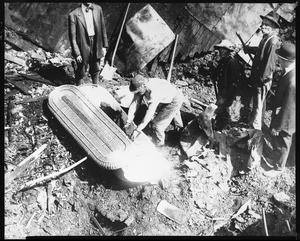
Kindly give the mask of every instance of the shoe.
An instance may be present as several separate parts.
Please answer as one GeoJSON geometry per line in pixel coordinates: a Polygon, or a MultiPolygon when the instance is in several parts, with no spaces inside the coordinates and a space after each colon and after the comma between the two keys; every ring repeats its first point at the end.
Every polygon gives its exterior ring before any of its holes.
{"type": "Polygon", "coordinates": [[[269,177],[275,177],[283,173],[285,171],[283,170],[277,170],[274,169],[267,171],[263,173],[264,176],[269,177]]]}

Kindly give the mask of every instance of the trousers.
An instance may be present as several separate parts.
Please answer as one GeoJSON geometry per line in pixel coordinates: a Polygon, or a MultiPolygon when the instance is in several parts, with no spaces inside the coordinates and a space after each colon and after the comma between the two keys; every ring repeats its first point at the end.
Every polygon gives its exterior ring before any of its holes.
{"type": "Polygon", "coordinates": [[[280,131],[278,136],[272,136],[271,139],[271,149],[269,145],[264,144],[264,146],[263,155],[271,159],[275,162],[276,166],[275,168],[278,170],[282,170],[285,166],[290,153],[290,151],[292,143],[292,135],[284,131],[280,131]]]}
{"type": "Polygon", "coordinates": [[[89,37],[90,43],[90,49],[88,65],[83,62],[81,63],[77,63],[76,77],[77,83],[76,81],[77,86],[83,84],[84,82],[83,80],[86,75],[86,73],[88,69],[92,79],[92,83],[94,84],[98,84],[99,77],[100,71],[100,59],[98,59],[95,57],[95,53],[96,45],[95,47],[94,37],[89,37]]]}
{"type": "Polygon", "coordinates": [[[260,87],[254,87],[253,90],[253,102],[252,111],[250,114],[250,122],[253,126],[254,130],[255,129],[261,130],[264,117],[264,113],[266,109],[266,98],[269,90],[270,90],[272,83],[272,81],[269,81],[262,86],[260,87]]]}
{"type": "Polygon", "coordinates": [[[180,109],[183,103],[184,99],[183,93],[178,88],[176,96],[174,98],[171,103],[163,105],[163,106],[152,121],[153,125],[153,129],[156,135],[158,145],[159,144],[164,144],[165,140],[165,131],[173,119],[174,117],[174,122],[181,127],[183,126],[181,116],[180,109]]]}

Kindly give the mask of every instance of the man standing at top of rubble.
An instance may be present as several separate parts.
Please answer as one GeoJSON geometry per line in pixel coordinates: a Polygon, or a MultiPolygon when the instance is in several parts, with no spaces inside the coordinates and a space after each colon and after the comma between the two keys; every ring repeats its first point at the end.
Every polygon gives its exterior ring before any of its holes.
{"type": "Polygon", "coordinates": [[[184,97],[182,91],[174,85],[168,81],[164,79],[154,78],[147,78],[139,74],[138,74],[132,79],[129,90],[134,93],[133,99],[128,111],[128,119],[125,127],[130,125],[129,124],[133,121],[137,110],[141,104],[142,100],[147,100],[148,108],[144,117],[132,134],[131,139],[134,140],[139,134],[147,125],[152,119],[153,129],[156,135],[156,142],[157,146],[163,146],[165,143],[165,131],[168,126],[174,118],[175,123],[177,124],[179,128],[183,127],[180,111],[180,109],[184,101],[184,97]],[[154,119],[153,118],[157,110],[157,113],[154,119]]]}
{"type": "Polygon", "coordinates": [[[244,52],[247,53],[254,54],[255,55],[252,66],[251,73],[251,83],[253,92],[252,97],[253,101],[252,112],[250,113],[249,122],[255,129],[261,130],[263,122],[264,114],[266,107],[266,97],[272,85],[273,74],[276,68],[277,57],[274,51],[279,48],[279,40],[277,30],[280,26],[278,22],[279,17],[275,12],[271,12],[265,16],[260,16],[262,19],[262,23],[260,29],[262,31],[263,37],[260,42],[258,47],[244,46],[244,52]]]}
{"type": "Polygon", "coordinates": [[[235,47],[229,40],[225,39],[221,43],[214,46],[215,49],[219,50],[220,61],[219,62],[216,71],[214,71],[215,75],[211,77],[213,77],[218,84],[218,93],[217,100],[216,104],[218,107],[215,112],[216,116],[216,129],[220,130],[230,123],[230,119],[229,108],[232,104],[235,97],[237,93],[237,89],[238,83],[240,79],[240,67],[238,61],[234,58],[233,54],[235,50],[235,47]]]}
{"type": "Polygon", "coordinates": [[[106,49],[108,46],[107,36],[102,8],[98,5],[91,3],[82,3],[79,7],[72,11],[69,15],[68,24],[69,22],[69,34],[70,42],[72,50],[72,54],[76,61],[77,65],[77,69],[75,70],[76,84],[78,85],[83,84],[83,79],[85,75],[88,68],[91,75],[92,80],[93,84],[97,84],[99,79],[100,69],[100,61],[101,57],[106,55],[106,49]]]}
{"type": "Polygon", "coordinates": [[[295,45],[285,42],[280,46],[282,47],[274,52],[279,56],[278,60],[280,64],[284,69],[284,72],[279,81],[275,94],[272,112],[272,117],[270,127],[272,138],[272,149],[268,151],[268,146],[264,145],[264,151],[266,154],[266,161],[274,168],[264,173],[265,176],[273,177],[281,173],[284,169],[289,155],[292,142],[292,136],[295,132],[296,128],[296,93],[295,60],[296,54],[295,45]]]}

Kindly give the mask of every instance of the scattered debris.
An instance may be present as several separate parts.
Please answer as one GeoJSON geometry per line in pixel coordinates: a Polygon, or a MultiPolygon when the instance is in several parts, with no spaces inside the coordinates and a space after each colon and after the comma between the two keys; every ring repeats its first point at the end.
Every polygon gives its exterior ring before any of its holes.
{"type": "Polygon", "coordinates": [[[26,189],[31,187],[37,184],[38,183],[44,182],[50,180],[68,172],[74,168],[79,165],[87,159],[87,157],[85,157],[83,158],[77,162],[73,164],[67,168],[64,169],[58,172],[53,173],[47,176],[39,178],[35,180],[30,181],[26,183],[22,186],[20,190],[26,189]]]}
{"type": "Polygon", "coordinates": [[[7,60],[14,63],[18,64],[18,65],[26,67],[27,65],[26,66],[26,61],[22,59],[15,56],[13,56],[10,54],[6,52],[5,53],[5,60],[7,60]]]}
{"type": "Polygon", "coordinates": [[[188,219],[189,218],[187,214],[183,211],[169,203],[165,200],[161,200],[157,207],[157,211],[161,213],[170,219],[178,223],[179,224],[184,224],[188,219]]]}
{"type": "Polygon", "coordinates": [[[16,169],[12,172],[5,175],[5,179],[6,187],[8,187],[11,182],[17,177],[27,168],[35,161],[37,160],[37,159],[47,146],[47,144],[44,144],[40,147],[33,153],[18,164],[16,169]]]}
{"type": "Polygon", "coordinates": [[[231,219],[234,219],[244,212],[248,209],[250,209],[251,199],[248,199],[239,209],[234,215],[232,215],[231,219]]]}
{"type": "Polygon", "coordinates": [[[33,219],[37,213],[35,211],[30,218],[26,226],[25,227],[26,230],[30,225],[33,219]]]}

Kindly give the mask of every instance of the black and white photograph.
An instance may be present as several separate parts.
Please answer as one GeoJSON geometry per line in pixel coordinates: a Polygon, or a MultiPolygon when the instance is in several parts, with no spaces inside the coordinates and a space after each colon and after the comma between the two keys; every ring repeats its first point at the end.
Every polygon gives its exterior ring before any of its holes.
{"type": "Polygon", "coordinates": [[[296,17],[298,2],[239,2],[233,3],[211,2],[111,2],[11,2],[3,2],[1,37],[3,44],[3,100],[4,130],[3,239],[58,238],[100,238],[97,236],[134,237],[167,237],[254,238],[270,239],[271,237],[297,239],[299,232],[296,222],[296,17]]]}

